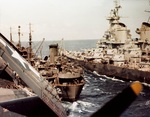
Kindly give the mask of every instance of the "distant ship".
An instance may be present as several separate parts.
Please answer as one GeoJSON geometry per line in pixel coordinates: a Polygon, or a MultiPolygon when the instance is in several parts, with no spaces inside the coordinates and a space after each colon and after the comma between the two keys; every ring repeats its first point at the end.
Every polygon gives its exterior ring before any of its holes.
{"type": "Polygon", "coordinates": [[[140,29],[137,29],[136,32],[140,35],[140,39],[131,39],[131,36],[130,31],[124,23],[120,22],[119,10],[122,6],[118,5],[117,1],[115,1],[115,8],[111,10],[110,15],[107,19],[109,21],[110,25],[109,29],[105,32],[103,37],[97,42],[96,47],[97,48],[87,49],[82,52],[63,50],[63,55],[77,62],[85,68],[93,72],[94,71],[102,75],[105,75],[125,80],[137,80],[146,83],[150,83],[150,24],[147,22],[143,22],[140,29]]]}

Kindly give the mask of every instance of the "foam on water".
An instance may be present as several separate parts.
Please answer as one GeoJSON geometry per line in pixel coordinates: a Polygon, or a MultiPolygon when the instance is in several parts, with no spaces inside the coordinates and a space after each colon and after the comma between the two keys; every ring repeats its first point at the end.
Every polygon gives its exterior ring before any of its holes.
{"type": "Polygon", "coordinates": [[[94,108],[100,107],[98,105],[94,104],[91,102],[83,101],[79,100],[75,102],[74,102],[68,107],[69,115],[68,117],[75,117],[75,115],[79,115],[78,116],[85,113],[89,113],[89,116],[92,112],[93,113],[97,110],[94,108]]]}
{"type": "Polygon", "coordinates": [[[108,79],[114,80],[112,81],[116,81],[125,82],[122,80],[118,79],[114,77],[112,78],[113,77],[109,77],[105,75],[101,75],[99,74],[95,71],[93,71],[93,74],[98,75],[96,76],[103,77],[99,79],[106,81],[106,77],[108,79]],[[104,80],[104,78],[105,78],[105,79],[104,80]]]}

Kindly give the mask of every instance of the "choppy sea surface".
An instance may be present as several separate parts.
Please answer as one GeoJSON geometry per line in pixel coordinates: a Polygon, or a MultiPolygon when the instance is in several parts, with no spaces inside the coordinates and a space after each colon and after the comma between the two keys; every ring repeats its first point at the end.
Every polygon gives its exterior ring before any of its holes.
{"type": "MultiPolygon", "coordinates": [[[[86,81],[86,83],[82,91],[78,100],[72,103],[70,102],[64,102],[62,103],[65,108],[66,108],[69,115],[67,116],[70,117],[90,117],[90,115],[100,108],[108,101],[113,98],[113,97],[119,93],[131,83],[132,82],[127,82],[120,80],[119,80],[105,76],[100,75],[95,73],[85,72],[85,76],[84,77],[86,81]]],[[[133,103],[130,106],[121,116],[122,117],[150,117],[150,87],[148,86],[144,86],[143,90],[133,103]]],[[[92,48],[96,46],[96,44],[97,40],[93,40],[95,39],[91,40],[82,40],[64,41],[63,43],[60,41],[45,41],[41,47],[39,47],[39,46],[41,42],[33,42],[33,50],[36,51],[38,47],[39,48],[37,54],[42,55],[42,57],[49,55],[49,45],[51,44],[58,43],[65,48],[69,50],[73,50],[78,51],[82,49],[92,48]]],[[[27,43],[23,43],[26,47],[27,45],[27,43]]],[[[122,102],[117,102],[120,103],[122,102]]]]}

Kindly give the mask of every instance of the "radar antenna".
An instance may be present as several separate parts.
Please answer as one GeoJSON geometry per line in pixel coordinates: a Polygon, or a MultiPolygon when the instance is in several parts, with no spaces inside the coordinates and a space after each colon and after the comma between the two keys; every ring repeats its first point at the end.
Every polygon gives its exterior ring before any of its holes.
{"type": "Polygon", "coordinates": [[[120,8],[122,7],[119,5],[118,4],[118,0],[114,0],[115,5],[114,14],[117,18],[119,9],[120,8]]]}
{"type": "Polygon", "coordinates": [[[108,21],[109,19],[110,24],[115,20],[117,22],[119,22],[120,17],[118,11],[119,13],[119,9],[122,7],[119,5],[118,6],[118,1],[116,0],[114,0],[115,6],[115,8],[111,10],[110,15],[107,19],[108,21]]]}

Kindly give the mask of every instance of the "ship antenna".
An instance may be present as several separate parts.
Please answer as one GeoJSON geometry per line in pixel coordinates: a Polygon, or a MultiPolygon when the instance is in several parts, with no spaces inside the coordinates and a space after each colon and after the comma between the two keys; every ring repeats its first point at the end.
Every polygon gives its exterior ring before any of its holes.
{"type": "Polygon", "coordinates": [[[31,53],[32,49],[32,40],[31,27],[31,23],[29,23],[29,52],[28,61],[31,62],[32,52],[31,53]]]}
{"type": "Polygon", "coordinates": [[[114,14],[116,17],[120,17],[118,15],[119,8],[122,8],[120,7],[122,6],[118,5],[118,1],[116,0],[114,0],[115,5],[114,14]]]}
{"type": "Polygon", "coordinates": [[[108,21],[109,19],[110,25],[114,20],[118,22],[119,22],[120,17],[118,11],[119,13],[119,9],[122,7],[119,5],[118,6],[118,1],[116,0],[114,0],[115,6],[115,8],[111,10],[110,15],[107,19],[108,21]]]}

